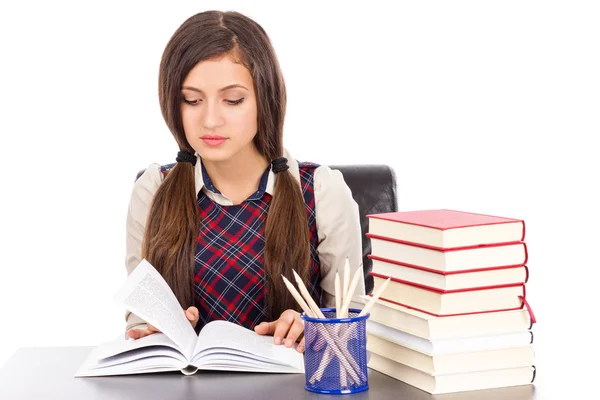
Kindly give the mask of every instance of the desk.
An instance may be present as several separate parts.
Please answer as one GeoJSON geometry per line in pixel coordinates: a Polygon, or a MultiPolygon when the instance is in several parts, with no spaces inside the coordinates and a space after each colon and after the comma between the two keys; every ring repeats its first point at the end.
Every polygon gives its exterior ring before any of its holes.
{"type": "Polygon", "coordinates": [[[242,399],[246,400],[259,399],[344,399],[361,400],[365,399],[456,400],[540,400],[535,395],[534,385],[476,391],[434,396],[373,370],[369,370],[369,390],[351,395],[323,395],[304,390],[304,374],[268,374],[232,372],[200,372],[189,377],[177,372],[167,372],[151,374],[105,377],[73,378],[74,374],[93,347],[27,347],[18,349],[0,371],[0,399],[38,400],[43,399],[111,400],[140,399],[146,400],[163,399],[175,400],[180,399],[242,399]]]}

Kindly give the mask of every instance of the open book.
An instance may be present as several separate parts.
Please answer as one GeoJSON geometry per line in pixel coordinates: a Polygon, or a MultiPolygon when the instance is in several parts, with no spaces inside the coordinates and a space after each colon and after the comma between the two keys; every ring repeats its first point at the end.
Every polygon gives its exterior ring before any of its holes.
{"type": "Polygon", "coordinates": [[[295,350],[295,345],[289,349],[283,345],[274,345],[272,337],[259,335],[253,331],[233,323],[225,321],[212,321],[204,326],[197,336],[175,296],[164,279],[147,261],[143,260],[129,276],[123,287],[117,293],[114,299],[127,309],[153,325],[162,332],[153,334],[137,340],[126,339],[123,335],[112,341],[106,342],[93,349],[76,373],[74,377],[138,374],[179,370],[186,375],[191,375],[200,370],[217,370],[274,373],[304,373],[304,362],[303,355],[295,350]]]}

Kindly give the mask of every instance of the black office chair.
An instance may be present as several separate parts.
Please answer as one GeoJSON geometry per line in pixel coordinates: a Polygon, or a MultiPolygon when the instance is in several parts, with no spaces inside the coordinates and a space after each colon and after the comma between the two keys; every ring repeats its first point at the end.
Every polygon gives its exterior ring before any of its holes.
{"type": "MultiPolygon", "coordinates": [[[[386,165],[331,165],[330,168],[340,171],[351,191],[354,199],[358,205],[362,235],[362,246],[363,262],[365,278],[365,290],[367,294],[371,293],[374,285],[373,278],[369,273],[372,269],[372,260],[367,256],[371,254],[371,242],[367,235],[369,227],[369,221],[366,216],[370,214],[390,212],[398,211],[396,177],[393,169],[386,165]]],[[[141,170],[137,175],[136,180],[143,174],[144,170],[141,170]]]]}
{"type": "Polygon", "coordinates": [[[369,273],[372,269],[372,260],[367,256],[371,254],[371,242],[367,235],[369,227],[369,220],[366,215],[379,213],[392,212],[398,211],[396,178],[394,170],[390,167],[386,165],[330,165],[330,168],[338,170],[343,174],[346,183],[349,187],[352,193],[354,199],[358,205],[362,235],[362,245],[363,263],[365,278],[365,291],[368,295],[372,292],[374,284],[373,278],[369,273]]]}

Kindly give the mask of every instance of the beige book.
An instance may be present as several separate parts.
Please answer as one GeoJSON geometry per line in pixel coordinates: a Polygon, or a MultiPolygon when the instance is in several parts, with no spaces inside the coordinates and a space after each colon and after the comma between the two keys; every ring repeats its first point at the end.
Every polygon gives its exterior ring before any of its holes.
{"type": "Polygon", "coordinates": [[[442,272],[460,271],[522,265],[526,264],[527,258],[527,251],[525,242],[498,244],[490,244],[485,246],[442,250],[424,247],[395,241],[392,239],[370,236],[372,249],[371,255],[393,261],[426,268],[442,272]]]}
{"type": "MultiPolygon", "coordinates": [[[[481,289],[452,292],[440,292],[399,282],[392,278],[380,298],[402,304],[437,316],[515,309],[522,307],[520,296],[524,296],[523,285],[515,286],[481,289]]],[[[373,275],[375,292],[388,278],[373,275]]]]}
{"type": "Polygon", "coordinates": [[[463,373],[440,375],[432,375],[418,370],[373,353],[371,353],[367,367],[406,383],[431,394],[438,394],[459,392],[524,385],[532,383],[535,378],[535,367],[531,366],[463,373]]]}
{"type": "Polygon", "coordinates": [[[534,353],[531,345],[520,347],[461,353],[429,355],[407,347],[383,339],[371,334],[367,334],[367,350],[371,352],[429,374],[436,375],[453,374],[498,369],[514,368],[534,365],[534,353]]]}
{"type": "Polygon", "coordinates": [[[366,320],[366,329],[367,333],[396,344],[430,355],[436,355],[458,353],[464,353],[512,348],[528,346],[533,343],[534,336],[532,331],[523,331],[510,333],[482,336],[447,339],[437,339],[431,340],[419,337],[403,331],[386,326],[370,319],[366,320]]]}
{"type": "Polygon", "coordinates": [[[507,268],[443,275],[443,274],[397,264],[373,258],[372,272],[410,282],[434,288],[440,290],[451,290],[482,287],[522,283],[525,283],[527,278],[527,267],[523,266],[507,268]]]}
{"type": "MultiPolygon", "coordinates": [[[[378,322],[389,327],[409,333],[413,335],[431,340],[462,338],[495,335],[526,331],[531,329],[531,321],[527,309],[442,317],[438,317],[381,300],[378,300],[371,309],[369,320],[378,322]]],[[[370,296],[361,296],[365,302],[369,300],[370,296]]]]}

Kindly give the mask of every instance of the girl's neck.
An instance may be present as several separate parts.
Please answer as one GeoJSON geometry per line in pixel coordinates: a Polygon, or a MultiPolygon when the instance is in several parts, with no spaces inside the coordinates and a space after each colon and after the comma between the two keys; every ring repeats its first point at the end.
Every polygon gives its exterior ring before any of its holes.
{"type": "Polygon", "coordinates": [[[261,177],[268,165],[266,158],[259,154],[254,146],[248,146],[248,148],[241,151],[234,156],[227,160],[219,161],[202,160],[203,165],[214,186],[226,196],[232,199],[233,203],[238,203],[242,201],[255,191],[258,186],[261,177]]]}

